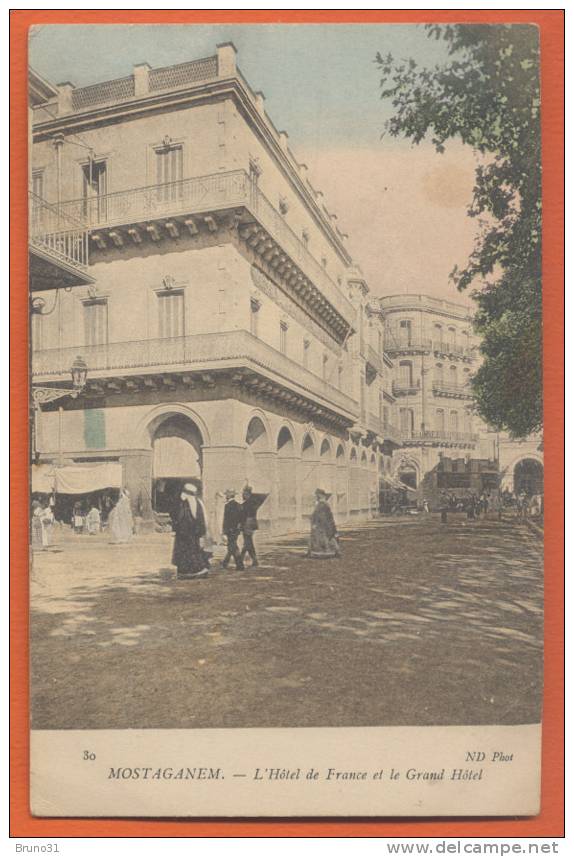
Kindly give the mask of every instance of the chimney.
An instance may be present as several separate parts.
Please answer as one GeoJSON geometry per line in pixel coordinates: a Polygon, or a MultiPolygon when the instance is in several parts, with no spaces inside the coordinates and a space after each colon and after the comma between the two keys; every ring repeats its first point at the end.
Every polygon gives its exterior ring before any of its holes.
{"type": "Polygon", "coordinates": [[[237,70],[236,60],[237,50],[232,42],[217,44],[218,76],[219,78],[235,77],[237,70]]]}
{"type": "Polygon", "coordinates": [[[133,66],[134,87],[135,97],[143,97],[149,93],[149,73],[151,66],[147,63],[141,63],[133,66]]]}
{"type": "Polygon", "coordinates": [[[256,107],[259,113],[263,116],[265,115],[265,97],[263,92],[259,91],[255,93],[255,97],[256,107]]]}
{"type": "Polygon", "coordinates": [[[72,83],[68,82],[57,84],[58,94],[58,115],[65,115],[73,112],[72,99],[72,93],[75,87],[72,83]]]}
{"type": "Polygon", "coordinates": [[[286,153],[288,152],[288,134],[284,131],[279,131],[279,142],[282,150],[286,153]]]}
{"type": "Polygon", "coordinates": [[[300,163],[299,166],[299,170],[300,176],[303,182],[305,183],[307,179],[308,173],[308,166],[304,163],[300,163]]]}

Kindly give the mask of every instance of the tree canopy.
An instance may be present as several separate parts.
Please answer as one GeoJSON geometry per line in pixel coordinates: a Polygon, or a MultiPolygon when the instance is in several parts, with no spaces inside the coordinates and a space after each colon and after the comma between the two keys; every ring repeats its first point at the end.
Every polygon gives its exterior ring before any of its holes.
{"type": "Polygon", "coordinates": [[[482,339],[482,362],[472,381],[479,415],[493,428],[508,431],[513,437],[523,437],[542,428],[542,308],[541,253],[541,151],[538,29],[531,25],[427,25],[427,36],[446,42],[448,60],[431,68],[420,67],[413,59],[401,60],[377,54],[376,60],[381,72],[381,97],[391,103],[394,112],[386,124],[386,132],[395,137],[404,136],[416,144],[430,139],[438,152],[444,151],[447,140],[459,139],[479,153],[468,215],[478,219],[478,238],[464,269],[454,267],[451,277],[459,291],[469,289],[476,304],[475,327],[482,339]]]}

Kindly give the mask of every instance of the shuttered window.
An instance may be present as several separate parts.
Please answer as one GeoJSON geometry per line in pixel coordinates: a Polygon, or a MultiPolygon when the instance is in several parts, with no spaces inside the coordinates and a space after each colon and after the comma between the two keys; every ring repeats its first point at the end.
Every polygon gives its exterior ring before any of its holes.
{"type": "Polygon", "coordinates": [[[108,323],[107,300],[98,299],[84,302],[84,320],[85,344],[89,346],[94,345],[106,344],[108,340],[108,323]]]}
{"type": "Polygon", "coordinates": [[[158,332],[160,338],[167,338],[180,337],[184,335],[184,296],[182,291],[158,292],[158,332]]]}
{"type": "Polygon", "coordinates": [[[156,160],[156,182],[158,186],[157,197],[159,202],[166,202],[179,199],[182,193],[182,187],[181,182],[183,178],[183,146],[167,146],[155,150],[156,160]]]}

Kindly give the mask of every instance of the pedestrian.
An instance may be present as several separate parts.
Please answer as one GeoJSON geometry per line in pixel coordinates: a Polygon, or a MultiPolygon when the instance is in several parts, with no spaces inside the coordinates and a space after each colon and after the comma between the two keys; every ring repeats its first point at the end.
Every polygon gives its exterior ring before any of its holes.
{"type": "Polygon", "coordinates": [[[226,502],[224,507],[223,516],[222,531],[227,543],[227,551],[222,563],[222,567],[227,568],[231,558],[233,558],[237,569],[243,570],[244,568],[238,545],[238,540],[243,520],[243,511],[242,506],[235,500],[236,492],[232,489],[228,489],[225,493],[226,502]]]}
{"type": "Polygon", "coordinates": [[[172,564],[176,566],[178,579],[189,579],[207,577],[209,564],[205,552],[202,547],[201,541],[207,532],[207,515],[203,504],[197,495],[197,487],[192,483],[187,483],[183,487],[179,502],[172,518],[173,528],[175,532],[175,539],[172,556],[172,564]]]}
{"type": "Polygon", "coordinates": [[[311,517],[311,530],[308,553],[310,558],[332,558],[341,556],[337,536],[337,531],[332,511],[327,501],[329,496],[326,492],[319,488],[315,492],[315,507],[311,517]]]}
{"type": "Polygon", "coordinates": [[[430,513],[429,503],[428,499],[424,498],[423,499],[423,512],[427,514],[430,513]]]}
{"type": "Polygon", "coordinates": [[[31,545],[33,550],[43,550],[45,546],[45,538],[44,529],[42,521],[42,508],[41,503],[37,500],[32,501],[31,532],[31,545]]]}
{"type": "Polygon", "coordinates": [[[82,512],[82,507],[80,501],[74,504],[72,516],[72,522],[74,533],[79,534],[83,532],[84,524],[84,518],[82,512]]]}
{"type": "Polygon", "coordinates": [[[108,521],[111,540],[112,544],[121,544],[130,542],[133,535],[133,518],[129,493],[127,489],[122,489],[117,503],[110,513],[108,521]]]}
{"type": "Polygon", "coordinates": [[[243,564],[245,561],[245,556],[250,555],[252,567],[258,567],[258,562],[253,539],[254,533],[258,530],[257,511],[268,495],[266,494],[254,494],[251,486],[245,486],[242,493],[243,502],[242,507],[243,520],[242,525],[243,544],[240,559],[243,564]]]}
{"type": "Polygon", "coordinates": [[[40,515],[43,531],[43,543],[44,547],[50,547],[53,543],[54,514],[49,501],[41,510],[40,515]]]}
{"type": "Polygon", "coordinates": [[[98,508],[94,504],[86,516],[86,528],[88,535],[96,535],[100,532],[101,524],[101,514],[98,508]]]}

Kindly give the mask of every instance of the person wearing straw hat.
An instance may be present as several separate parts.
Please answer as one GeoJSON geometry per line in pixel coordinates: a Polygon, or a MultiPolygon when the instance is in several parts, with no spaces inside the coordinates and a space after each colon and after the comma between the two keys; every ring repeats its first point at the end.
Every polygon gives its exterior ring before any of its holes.
{"type": "Polygon", "coordinates": [[[189,579],[207,576],[206,557],[201,545],[201,540],[207,532],[207,517],[203,503],[199,498],[197,486],[192,483],[186,483],[183,487],[178,506],[173,516],[173,526],[175,533],[175,539],[172,557],[172,564],[176,566],[178,579],[189,579]]]}
{"type": "Polygon", "coordinates": [[[241,506],[235,499],[236,491],[228,488],[225,492],[225,503],[223,519],[222,531],[227,541],[227,551],[225,557],[222,562],[222,567],[227,568],[230,560],[233,558],[237,569],[243,570],[244,566],[240,554],[238,543],[238,539],[243,518],[243,511],[241,506]]]}
{"type": "Polygon", "coordinates": [[[311,530],[308,553],[307,555],[312,558],[332,558],[340,556],[340,550],[337,538],[337,531],[332,511],[327,501],[330,495],[318,487],[315,492],[315,507],[311,517],[311,530]]]}

